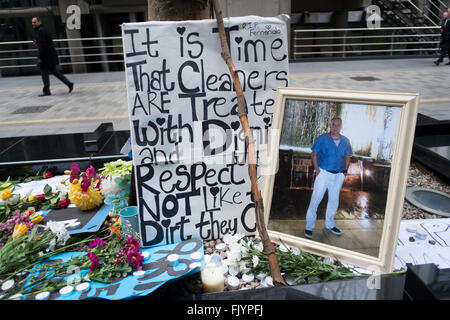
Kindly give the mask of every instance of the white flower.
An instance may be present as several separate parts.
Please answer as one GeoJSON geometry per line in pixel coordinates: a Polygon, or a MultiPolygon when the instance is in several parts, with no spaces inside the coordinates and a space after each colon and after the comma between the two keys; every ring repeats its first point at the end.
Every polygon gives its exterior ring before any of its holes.
{"type": "Polygon", "coordinates": [[[118,193],[119,192],[119,188],[117,184],[114,182],[112,182],[108,179],[110,178],[105,178],[101,180],[101,191],[102,195],[106,198],[109,195],[113,195],[118,193]]]}
{"type": "Polygon", "coordinates": [[[257,267],[258,263],[259,263],[259,259],[258,256],[255,255],[253,256],[252,257],[253,268],[257,267]]]}
{"type": "Polygon", "coordinates": [[[62,197],[65,197],[67,195],[68,191],[68,186],[61,184],[56,186],[56,191],[59,192],[62,197]]]}
{"type": "Polygon", "coordinates": [[[56,243],[50,242],[49,250],[53,250],[56,245],[65,245],[66,241],[70,238],[70,236],[63,223],[62,223],[55,221],[50,221],[48,222],[47,222],[46,226],[52,233],[56,235],[56,243]]]}
{"type": "Polygon", "coordinates": [[[259,250],[257,251],[263,252],[263,246],[262,242],[257,243],[259,244],[254,244],[255,249],[259,250]]]}
{"type": "Polygon", "coordinates": [[[240,245],[236,243],[232,243],[230,246],[229,252],[228,250],[227,252],[227,256],[230,263],[231,264],[237,267],[238,267],[238,263],[240,262],[241,258],[241,245],[240,245]]]}

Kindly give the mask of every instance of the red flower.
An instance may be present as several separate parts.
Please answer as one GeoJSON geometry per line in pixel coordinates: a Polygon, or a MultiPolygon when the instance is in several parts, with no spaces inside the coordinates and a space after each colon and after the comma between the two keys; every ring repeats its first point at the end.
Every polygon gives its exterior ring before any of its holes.
{"type": "Polygon", "coordinates": [[[52,172],[48,171],[44,173],[44,178],[47,178],[45,179],[49,178],[53,177],[53,176],[52,172]]]}
{"type": "Polygon", "coordinates": [[[68,207],[69,203],[69,200],[66,198],[59,200],[59,208],[64,208],[68,207]]]}
{"type": "Polygon", "coordinates": [[[35,198],[39,201],[45,201],[45,195],[43,194],[38,194],[40,195],[36,195],[35,198]]]}

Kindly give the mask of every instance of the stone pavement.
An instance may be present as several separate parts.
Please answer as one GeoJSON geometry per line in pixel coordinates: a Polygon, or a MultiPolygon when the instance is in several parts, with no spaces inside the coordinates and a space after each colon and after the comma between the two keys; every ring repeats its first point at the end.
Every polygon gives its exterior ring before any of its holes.
{"type": "MultiPolygon", "coordinates": [[[[129,129],[125,76],[123,72],[107,73],[71,74],[66,76],[76,84],[74,90],[70,95],[66,86],[51,75],[51,84],[52,96],[38,97],[42,89],[41,76],[29,76],[9,78],[0,78],[0,137],[28,136],[37,135],[91,132],[102,122],[112,122],[116,131],[129,129]]],[[[439,120],[450,120],[450,67],[444,64],[436,68],[431,57],[422,59],[395,59],[303,62],[290,64],[290,87],[394,92],[419,93],[421,97],[418,112],[439,120]],[[372,81],[357,81],[353,77],[371,77],[372,81]]]]}

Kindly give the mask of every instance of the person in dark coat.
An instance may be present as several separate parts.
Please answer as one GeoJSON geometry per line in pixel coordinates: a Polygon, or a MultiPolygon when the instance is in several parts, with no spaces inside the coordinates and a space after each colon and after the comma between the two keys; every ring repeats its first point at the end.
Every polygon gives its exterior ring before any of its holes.
{"type": "Polygon", "coordinates": [[[449,12],[447,11],[443,13],[443,19],[441,24],[442,28],[441,30],[440,53],[438,60],[434,61],[435,66],[439,66],[439,64],[443,62],[444,57],[447,55],[449,59],[448,66],[450,63],[450,23],[449,12]]]}
{"type": "Polygon", "coordinates": [[[69,93],[73,91],[74,84],[65,77],[57,68],[59,61],[58,56],[56,51],[50,34],[47,30],[43,25],[41,19],[38,17],[32,17],[32,25],[35,31],[36,38],[33,42],[38,48],[38,66],[41,70],[41,74],[44,86],[43,89],[43,94],[40,96],[46,96],[51,95],[50,88],[50,82],[49,77],[50,73],[52,74],[69,87],[69,93]]]}

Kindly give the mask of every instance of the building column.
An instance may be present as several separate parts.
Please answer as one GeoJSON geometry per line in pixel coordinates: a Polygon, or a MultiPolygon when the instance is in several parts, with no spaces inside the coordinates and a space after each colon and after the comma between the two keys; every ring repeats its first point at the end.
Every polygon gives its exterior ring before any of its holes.
{"type": "MultiPolygon", "coordinates": [[[[87,73],[87,68],[85,63],[84,65],[85,60],[84,56],[76,56],[70,58],[71,62],[74,62],[78,64],[72,64],[71,66],[74,73],[87,73]]],[[[84,49],[74,49],[82,47],[82,40],[75,40],[73,41],[67,41],[67,46],[69,50],[69,55],[84,55],[84,49]]],[[[64,24],[66,23],[67,15],[66,11],[68,6],[73,5],[73,1],[69,0],[58,0],[58,6],[60,13],[62,23],[64,24]]],[[[75,29],[70,31],[66,26],[66,39],[81,39],[81,34],[80,30],[75,29]]],[[[78,4],[80,8],[84,8],[82,1],[78,1],[77,6],[78,4]]],[[[83,27],[81,24],[81,28],[83,27]]]]}

